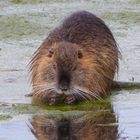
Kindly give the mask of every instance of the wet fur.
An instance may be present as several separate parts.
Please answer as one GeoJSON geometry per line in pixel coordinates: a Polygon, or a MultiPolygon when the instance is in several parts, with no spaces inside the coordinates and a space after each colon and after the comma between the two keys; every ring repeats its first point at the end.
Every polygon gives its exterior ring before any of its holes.
{"type": "Polygon", "coordinates": [[[118,54],[119,52],[117,47],[116,42],[110,30],[101,19],[90,13],[85,11],[82,11],[74,13],[64,20],[62,24],[58,27],[53,30],[44,41],[35,53],[31,61],[31,67],[30,72],[31,70],[32,93],[34,97],[41,99],[46,99],[53,94],[55,96],[59,95],[60,91],[58,88],[58,76],[59,74],[67,72],[70,74],[70,88],[67,94],[75,97],[76,99],[81,100],[101,99],[109,93],[115,73],[118,68],[118,54]],[[82,54],[82,58],[78,58],[78,54],[79,50],[82,54]],[[56,63],[58,70],[56,72],[56,63]],[[60,54],[62,58],[60,60],[60,54]]]}

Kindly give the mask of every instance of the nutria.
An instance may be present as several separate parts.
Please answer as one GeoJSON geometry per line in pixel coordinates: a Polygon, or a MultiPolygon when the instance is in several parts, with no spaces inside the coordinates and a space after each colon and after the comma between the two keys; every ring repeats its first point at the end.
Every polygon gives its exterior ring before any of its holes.
{"type": "Polygon", "coordinates": [[[110,91],[114,76],[118,68],[118,55],[119,51],[114,38],[111,32],[104,22],[93,14],[89,12],[85,11],[80,11],[72,14],[65,19],[61,25],[53,30],[44,41],[35,53],[31,61],[31,71],[32,93],[35,98],[47,101],[56,102],[59,96],[66,95],[66,100],[65,98],[66,103],[72,103],[76,101],[97,99],[99,100],[106,96],[110,91]]]}

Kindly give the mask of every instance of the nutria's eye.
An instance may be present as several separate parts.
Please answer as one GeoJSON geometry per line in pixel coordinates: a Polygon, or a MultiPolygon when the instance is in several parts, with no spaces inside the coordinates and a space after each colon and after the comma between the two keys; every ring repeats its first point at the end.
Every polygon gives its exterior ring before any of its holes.
{"type": "Polygon", "coordinates": [[[80,58],[80,60],[83,56],[82,51],[80,50],[78,50],[78,58],[80,58]]]}
{"type": "Polygon", "coordinates": [[[54,52],[53,48],[50,48],[48,51],[48,57],[52,57],[52,56],[54,52]]]}

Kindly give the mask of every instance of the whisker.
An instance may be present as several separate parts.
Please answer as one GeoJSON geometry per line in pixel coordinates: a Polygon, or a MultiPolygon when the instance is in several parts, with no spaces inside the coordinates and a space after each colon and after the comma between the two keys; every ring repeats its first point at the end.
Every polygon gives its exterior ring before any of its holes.
{"type": "Polygon", "coordinates": [[[74,89],[74,90],[76,94],[80,95],[80,97],[84,100],[88,101],[88,99],[80,92],[79,91],[79,90],[74,89]]]}
{"type": "Polygon", "coordinates": [[[76,88],[79,92],[80,93],[84,96],[86,96],[86,98],[89,98],[87,99],[92,100],[94,98],[101,101],[102,100],[103,100],[98,94],[89,90],[79,87],[76,88]]]}
{"type": "Polygon", "coordinates": [[[80,100],[81,102],[81,96],[77,96],[77,93],[76,92],[72,92],[72,93],[77,100],[79,101],[80,100]]]}
{"type": "Polygon", "coordinates": [[[76,99],[77,99],[76,96],[76,94],[75,94],[72,92],[71,91],[72,96],[76,99]]]}
{"type": "Polygon", "coordinates": [[[90,101],[92,99],[91,95],[92,96],[95,98],[94,96],[89,94],[89,93],[79,89],[79,90],[83,95],[84,93],[84,97],[85,95],[90,101]]]}
{"type": "Polygon", "coordinates": [[[55,83],[54,82],[50,84],[45,84],[37,85],[33,85],[33,88],[42,88],[46,87],[44,88],[54,87],[55,83]]]}
{"type": "Polygon", "coordinates": [[[100,95],[95,91],[94,92],[90,91],[89,92],[90,94],[95,96],[96,98],[97,99],[101,101],[102,101],[104,100],[100,97],[102,96],[98,96],[100,95]]]}
{"type": "Polygon", "coordinates": [[[78,101],[83,101],[83,98],[80,94],[79,96],[79,93],[75,93],[74,91],[75,96],[76,96],[78,101]]]}
{"type": "Polygon", "coordinates": [[[86,94],[85,94],[81,91],[79,89],[78,93],[83,97],[84,97],[84,99],[88,100],[89,99],[86,94]]]}
{"type": "Polygon", "coordinates": [[[49,86],[44,85],[40,85],[36,86],[35,90],[34,95],[35,96],[40,99],[45,99],[43,98],[47,97],[48,94],[52,92],[56,93],[54,92],[56,92],[54,87],[53,84],[49,84],[49,86]],[[50,87],[50,85],[51,85],[51,86],[50,87]]]}

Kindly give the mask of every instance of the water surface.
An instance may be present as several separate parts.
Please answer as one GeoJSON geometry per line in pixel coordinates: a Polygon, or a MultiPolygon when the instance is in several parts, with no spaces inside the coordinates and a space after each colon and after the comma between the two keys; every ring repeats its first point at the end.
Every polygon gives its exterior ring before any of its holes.
{"type": "Polygon", "coordinates": [[[72,12],[79,10],[87,10],[95,14],[103,19],[112,31],[116,39],[122,55],[120,62],[119,72],[115,79],[123,81],[131,81],[140,82],[140,38],[140,0],[121,0],[117,1],[113,0],[102,1],[96,0],[75,0],[77,1],[71,0],[68,1],[64,0],[54,1],[46,0],[35,0],[37,1],[29,0],[7,0],[3,1],[0,1],[0,139],[11,140],[19,139],[22,140],[35,140],[35,139],[44,140],[48,137],[52,140],[59,139],[66,139],[70,138],[74,140],[82,139],[95,140],[93,139],[101,140],[106,138],[107,140],[111,139],[127,140],[140,140],[140,90],[134,90],[126,91],[128,90],[116,91],[110,98],[110,104],[107,109],[103,108],[103,109],[92,110],[88,111],[79,109],[74,111],[66,110],[61,111],[57,110],[57,111],[33,107],[31,105],[31,99],[24,96],[26,94],[30,93],[31,88],[29,83],[30,81],[28,74],[28,64],[32,55],[50,31],[62,21],[62,19],[72,12]]]}

